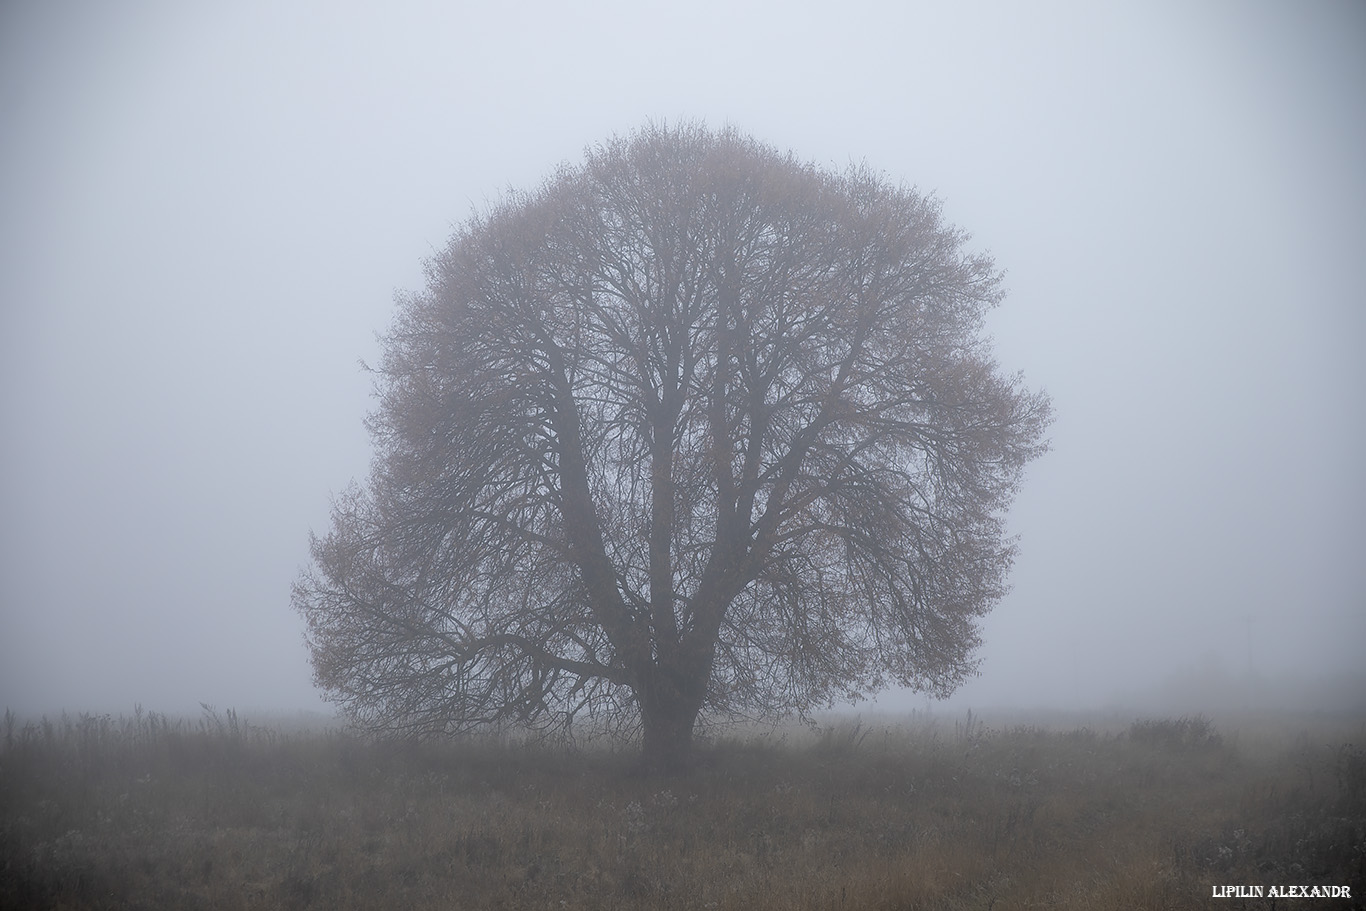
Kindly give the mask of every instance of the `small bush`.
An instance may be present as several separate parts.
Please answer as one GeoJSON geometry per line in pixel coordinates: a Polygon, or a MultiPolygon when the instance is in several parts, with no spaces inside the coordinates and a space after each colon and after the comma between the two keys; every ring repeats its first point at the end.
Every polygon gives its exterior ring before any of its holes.
{"type": "Polygon", "coordinates": [[[1151,719],[1135,721],[1129,728],[1128,736],[1131,743],[1163,749],[1180,750],[1205,750],[1216,749],[1222,746],[1223,740],[1210,719],[1202,715],[1180,717],[1176,719],[1151,719]]]}

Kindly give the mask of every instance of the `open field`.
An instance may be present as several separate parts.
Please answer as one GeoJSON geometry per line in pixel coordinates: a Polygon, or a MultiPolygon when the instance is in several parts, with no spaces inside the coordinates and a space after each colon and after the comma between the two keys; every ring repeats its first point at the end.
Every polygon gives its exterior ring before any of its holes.
{"type": "Polygon", "coordinates": [[[631,753],[489,740],[437,746],[370,742],[337,733],[285,731],[242,724],[232,712],[186,723],[140,713],[131,718],[85,716],[25,724],[9,717],[0,751],[0,908],[404,908],[665,909],[1350,908],[1366,906],[1366,722],[1297,718],[1216,727],[1201,717],[1083,727],[990,726],[974,718],[889,724],[848,719],[817,730],[712,738],[692,773],[669,780],[634,777],[631,753]],[[1349,899],[1211,898],[1223,886],[1350,886],[1349,899]]]}

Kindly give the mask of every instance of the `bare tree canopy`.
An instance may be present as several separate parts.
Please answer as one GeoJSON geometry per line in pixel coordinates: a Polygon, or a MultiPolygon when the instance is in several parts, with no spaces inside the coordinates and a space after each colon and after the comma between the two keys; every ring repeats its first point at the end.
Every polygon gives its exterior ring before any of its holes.
{"type": "Polygon", "coordinates": [[[330,534],[313,542],[314,567],[297,582],[293,601],[307,621],[316,679],[360,725],[427,736],[505,721],[555,727],[585,716],[642,727],[646,763],[664,766],[686,755],[699,715],[782,716],[896,684],[946,696],[974,671],[978,621],[1004,593],[1013,550],[1002,523],[1026,463],[1044,450],[1049,400],[998,370],[983,332],[983,315],[1003,297],[992,259],[964,251],[966,235],[943,222],[937,203],[861,167],[839,174],[809,166],[735,132],[691,126],[650,127],[592,150],[583,165],[563,167],[535,193],[517,194],[463,227],[428,265],[426,290],[403,298],[384,351],[371,430],[377,451],[370,484],[337,500],[330,534]]]}

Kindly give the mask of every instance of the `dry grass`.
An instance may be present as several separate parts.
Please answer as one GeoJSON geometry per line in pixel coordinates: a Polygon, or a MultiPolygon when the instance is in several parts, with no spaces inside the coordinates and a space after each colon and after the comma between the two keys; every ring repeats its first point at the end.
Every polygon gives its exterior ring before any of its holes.
{"type": "MultiPolygon", "coordinates": [[[[333,733],[287,733],[240,724],[233,713],[192,724],[139,714],[131,719],[85,716],[8,728],[0,758],[0,908],[315,908],[760,909],[823,908],[927,909],[1086,908],[1174,909],[1210,906],[1212,886],[1231,884],[1350,885],[1356,899],[1325,904],[1359,908],[1366,889],[1366,758],[1362,723],[1309,734],[1293,721],[1258,733],[1216,732],[1204,718],[1141,722],[1120,730],[987,729],[980,721],[883,727],[846,722],[818,731],[712,741],[690,775],[664,780],[634,777],[631,754],[490,741],[434,746],[368,742],[333,733]]],[[[1232,901],[1227,908],[1272,908],[1271,901],[1232,901]]]]}

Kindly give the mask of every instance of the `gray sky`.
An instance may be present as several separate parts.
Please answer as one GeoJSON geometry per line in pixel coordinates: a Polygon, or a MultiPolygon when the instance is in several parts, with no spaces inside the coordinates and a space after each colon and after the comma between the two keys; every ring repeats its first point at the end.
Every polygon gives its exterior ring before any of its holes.
{"type": "Polygon", "coordinates": [[[244,710],[321,708],[289,596],[312,530],[326,529],[330,495],[368,471],[369,379],[358,369],[390,322],[393,292],[421,285],[421,264],[467,216],[511,187],[528,187],[590,144],[657,119],[705,118],[835,168],[860,160],[943,199],[946,214],[1007,270],[1010,296],[991,321],[1000,362],[1055,398],[1054,452],[1032,466],[1010,522],[1021,540],[1012,593],[986,623],[982,673],[954,703],[1086,706],[1218,674],[1324,679],[1342,692],[1366,645],[1366,406],[1366,6],[1358,2],[872,3],[507,4],[189,3],[10,0],[0,8],[0,676],[0,703],[24,711],[192,711],[200,701],[244,710]]]}

